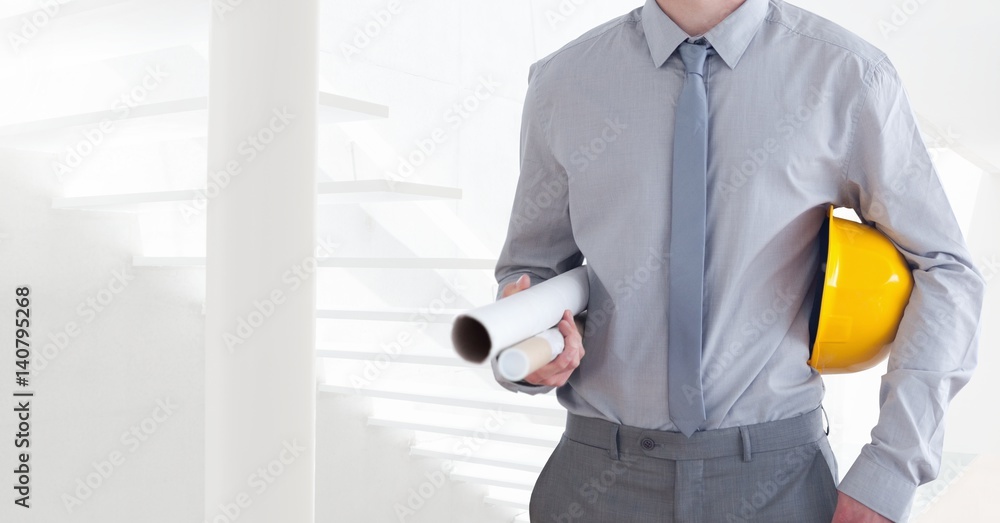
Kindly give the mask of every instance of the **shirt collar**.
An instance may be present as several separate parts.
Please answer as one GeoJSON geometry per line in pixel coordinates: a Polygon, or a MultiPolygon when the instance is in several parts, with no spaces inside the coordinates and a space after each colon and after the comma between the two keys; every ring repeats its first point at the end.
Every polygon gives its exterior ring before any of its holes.
{"type": "MultiPolygon", "coordinates": [[[[735,68],[742,55],[757,31],[767,12],[768,0],[746,0],[743,4],[729,15],[725,19],[703,35],[719,55],[730,68],[735,68]]],[[[642,13],[642,22],[645,35],[655,67],[661,67],[678,46],[689,37],[679,26],[664,13],[655,0],[646,0],[642,13]]]]}

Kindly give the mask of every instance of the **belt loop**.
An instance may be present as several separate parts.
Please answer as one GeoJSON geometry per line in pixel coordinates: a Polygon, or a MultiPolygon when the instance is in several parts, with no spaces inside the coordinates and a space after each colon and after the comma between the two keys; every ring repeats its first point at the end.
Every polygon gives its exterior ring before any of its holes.
{"type": "Polygon", "coordinates": [[[612,423],[611,428],[608,433],[610,438],[608,449],[609,457],[614,460],[619,460],[619,452],[618,437],[620,424],[612,423]]]}
{"type": "Polygon", "coordinates": [[[826,423],[825,424],[825,435],[829,435],[830,430],[830,426],[829,419],[826,412],[824,407],[823,407],[821,403],[820,408],[821,410],[826,423]]]}
{"type": "Polygon", "coordinates": [[[739,429],[742,441],[743,457],[743,462],[750,462],[752,458],[751,453],[751,444],[749,431],[747,426],[740,426],[739,429]]]}

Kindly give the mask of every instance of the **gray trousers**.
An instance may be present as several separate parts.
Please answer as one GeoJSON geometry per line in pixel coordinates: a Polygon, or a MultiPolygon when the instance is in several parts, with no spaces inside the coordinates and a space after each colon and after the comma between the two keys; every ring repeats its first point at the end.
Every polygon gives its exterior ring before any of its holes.
{"type": "Polygon", "coordinates": [[[820,408],[806,414],[779,421],[695,433],[690,439],[679,433],[641,429],[569,414],[564,434],[540,474],[531,495],[529,513],[532,523],[762,522],[830,523],[837,502],[836,463],[823,428],[820,408]]]}

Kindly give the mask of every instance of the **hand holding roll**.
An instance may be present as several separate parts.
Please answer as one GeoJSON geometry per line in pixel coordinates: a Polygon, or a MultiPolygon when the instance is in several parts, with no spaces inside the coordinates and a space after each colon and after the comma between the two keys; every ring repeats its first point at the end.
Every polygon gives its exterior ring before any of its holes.
{"type": "MultiPolygon", "coordinates": [[[[532,384],[558,387],[564,385],[586,352],[582,344],[581,326],[574,320],[572,311],[565,309],[561,321],[550,331],[557,331],[563,338],[563,349],[555,359],[551,359],[552,341],[546,342],[545,332],[515,345],[528,357],[525,363],[531,371],[524,380],[532,384]]],[[[530,287],[530,281],[527,275],[522,275],[518,280],[505,286],[501,294],[501,300],[530,287]]],[[[500,353],[502,359],[506,351],[500,353]]],[[[547,336],[551,338],[552,332],[547,336]]]]}

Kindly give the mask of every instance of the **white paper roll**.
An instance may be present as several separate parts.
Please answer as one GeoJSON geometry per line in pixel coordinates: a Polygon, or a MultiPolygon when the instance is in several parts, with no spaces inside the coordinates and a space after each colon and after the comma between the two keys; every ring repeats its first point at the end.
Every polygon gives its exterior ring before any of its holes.
{"type": "MultiPolygon", "coordinates": [[[[557,326],[500,351],[498,357],[498,370],[502,377],[510,381],[520,381],[554,359],[563,351],[565,343],[564,337],[557,326]]],[[[580,322],[576,322],[578,328],[581,328],[580,322]]]]}
{"type": "Polygon", "coordinates": [[[468,361],[482,363],[494,356],[501,350],[525,340],[557,325],[567,308],[574,316],[585,309],[589,300],[589,287],[588,270],[585,264],[508,297],[459,315],[453,322],[452,342],[459,355],[468,361]]]}
{"type": "Polygon", "coordinates": [[[527,339],[513,346],[502,350],[497,358],[497,369],[506,380],[513,381],[520,381],[552,360],[562,352],[565,345],[565,341],[558,327],[554,327],[527,339]]]}

